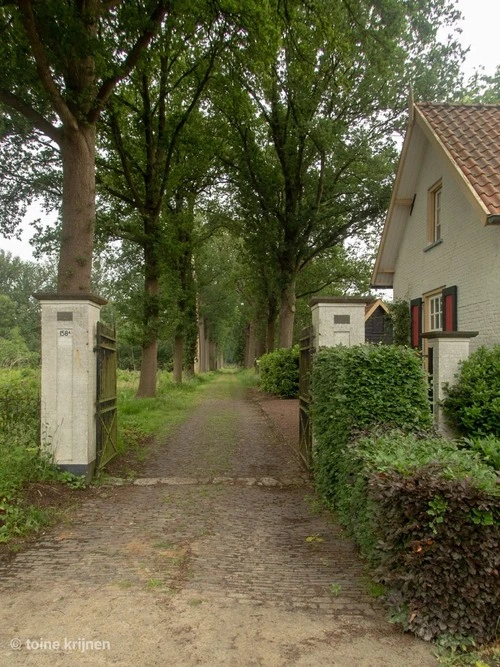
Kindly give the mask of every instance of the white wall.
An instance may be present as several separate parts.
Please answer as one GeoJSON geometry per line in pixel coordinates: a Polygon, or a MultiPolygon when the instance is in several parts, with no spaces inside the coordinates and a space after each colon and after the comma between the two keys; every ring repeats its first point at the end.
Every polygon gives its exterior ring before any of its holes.
{"type": "Polygon", "coordinates": [[[457,314],[459,331],[479,331],[479,336],[471,341],[471,351],[480,345],[500,344],[500,226],[484,227],[457,182],[446,162],[427,144],[417,184],[417,195],[412,215],[408,219],[395,270],[394,283],[394,298],[412,299],[444,286],[457,286],[457,314]],[[427,245],[427,191],[442,177],[442,220],[441,231],[442,243],[424,252],[427,245]]]}

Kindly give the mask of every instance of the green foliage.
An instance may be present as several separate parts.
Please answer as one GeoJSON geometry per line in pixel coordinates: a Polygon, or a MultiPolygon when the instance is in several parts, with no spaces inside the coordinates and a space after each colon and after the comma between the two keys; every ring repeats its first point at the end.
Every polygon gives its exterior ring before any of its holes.
{"type": "Polygon", "coordinates": [[[273,352],[264,355],[260,358],[258,363],[261,380],[260,385],[262,390],[286,398],[294,398],[298,396],[299,378],[299,351],[298,346],[291,348],[283,348],[273,352]]]}
{"type": "Polygon", "coordinates": [[[33,293],[50,286],[52,277],[52,270],[48,265],[36,264],[32,262],[25,262],[20,259],[0,250],[0,366],[7,367],[23,365],[36,365],[40,344],[40,312],[39,303],[32,297],[33,293]]]}
{"type": "Polygon", "coordinates": [[[42,509],[30,505],[25,498],[25,492],[28,484],[35,482],[59,482],[78,489],[85,487],[85,479],[57,469],[48,455],[41,450],[39,444],[40,400],[39,371],[28,369],[20,370],[0,370],[0,542],[7,542],[14,537],[21,536],[47,525],[53,519],[50,510],[42,509]]]}
{"type": "Polygon", "coordinates": [[[463,438],[458,444],[464,448],[467,449],[478,452],[485,463],[489,465],[497,471],[500,471],[500,438],[490,435],[489,436],[473,438],[463,438]]]}
{"type": "Polygon", "coordinates": [[[238,372],[238,379],[243,386],[248,387],[254,387],[260,385],[260,378],[258,374],[254,369],[243,369],[238,372]]]}
{"type": "Polygon", "coordinates": [[[333,501],[341,520],[355,538],[363,553],[375,568],[376,580],[386,588],[386,597],[395,618],[424,639],[433,639],[442,635],[474,637],[479,642],[494,638],[500,594],[494,573],[498,565],[498,541],[500,537],[500,496],[494,471],[483,463],[478,454],[462,450],[453,442],[436,437],[407,435],[400,431],[372,433],[351,442],[340,453],[338,485],[334,488],[333,501]]]}
{"type": "Polygon", "coordinates": [[[161,433],[163,437],[186,417],[187,412],[196,402],[201,392],[215,376],[214,372],[195,376],[179,385],[173,382],[171,373],[164,371],[158,372],[158,383],[157,396],[153,398],[135,398],[139,377],[139,372],[120,370],[117,379],[118,391],[119,449],[121,453],[131,448],[139,449],[145,436],[161,433]]]}
{"type": "Polygon", "coordinates": [[[23,366],[35,366],[39,361],[39,355],[35,352],[30,352],[25,341],[21,336],[18,329],[15,328],[9,332],[9,336],[5,338],[0,337],[0,368],[11,368],[23,366]]]}
{"type": "Polygon", "coordinates": [[[412,350],[404,347],[377,345],[363,345],[349,348],[341,346],[320,351],[315,358],[312,377],[312,416],[317,445],[314,452],[314,465],[316,482],[321,493],[328,498],[332,495],[338,472],[338,456],[355,429],[363,429],[376,424],[383,424],[410,429],[420,429],[430,426],[431,418],[425,379],[419,356],[412,350]]]}
{"type": "Polygon", "coordinates": [[[492,435],[500,438],[500,344],[490,349],[482,347],[473,352],[469,358],[462,362],[456,384],[445,388],[447,395],[443,405],[443,411],[453,427],[461,434],[472,438],[492,435]]]}
{"type": "Polygon", "coordinates": [[[29,369],[0,371],[0,433],[14,430],[20,426],[29,430],[38,429],[40,413],[40,385],[39,372],[29,369]]]}
{"type": "MultiPolygon", "coordinates": [[[[395,157],[394,133],[401,128],[402,114],[406,110],[408,81],[412,81],[418,96],[428,100],[446,98],[457,78],[462,52],[456,38],[455,20],[459,17],[450,2],[423,1],[417,4],[390,0],[380,3],[347,3],[337,0],[318,0],[309,4],[293,0],[286,3],[262,3],[262,21],[244,31],[234,51],[229,48],[214,78],[211,102],[221,121],[219,133],[224,137],[223,166],[233,187],[221,203],[239,227],[239,234],[255,266],[262,300],[266,301],[267,314],[274,314],[270,301],[280,297],[285,308],[292,302],[296,278],[313,262],[328,256],[332,248],[342,249],[346,237],[358,236],[378,223],[386,210],[395,157]],[[436,26],[447,24],[449,37],[447,45],[436,39],[436,26]]],[[[288,340],[286,327],[281,328],[280,341],[288,340]]]]}
{"type": "Polygon", "coordinates": [[[0,370],[0,542],[5,542],[14,536],[23,535],[46,524],[47,514],[40,510],[26,505],[23,501],[23,486],[29,481],[52,479],[56,476],[53,467],[47,457],[41,454],[39,446],[39,378],[37,372],[27,369],[19,371],[0,370]]]}
{"type": "Polygon", "coordinates": [[[392,322],[393,334],[393,342],[397,345],[410,345],[410,309],[409,304],[406,300],[402,299],[393,302],[389,304],[389,316],[392,322]]]}

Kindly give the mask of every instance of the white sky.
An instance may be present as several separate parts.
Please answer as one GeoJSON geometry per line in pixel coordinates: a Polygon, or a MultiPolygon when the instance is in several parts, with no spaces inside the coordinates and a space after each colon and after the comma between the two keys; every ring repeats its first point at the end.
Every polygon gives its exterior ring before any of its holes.
{"type": "MultiPolygon", "coordinates": [[[[500,55],[498,55],[498,37],[500,30],[500,0],[456,0],[456,4],[463,16],[461,41],[464,47],[470,47],[469,53],[464,64],[464,72],[467,76],[471,75],[476,68],[483,66],[486,74],[493,74],[496,68],[500,63],[500,55]]],[[[15,239],[7,240],[0,235],[0,248],[26,260],[33,259],[29,239],[31,235],[31,230],[28,226],[29,221],[41,215],[36,206],[26,218],[26,228],[23,232],[21,242],[15,239]]]]}

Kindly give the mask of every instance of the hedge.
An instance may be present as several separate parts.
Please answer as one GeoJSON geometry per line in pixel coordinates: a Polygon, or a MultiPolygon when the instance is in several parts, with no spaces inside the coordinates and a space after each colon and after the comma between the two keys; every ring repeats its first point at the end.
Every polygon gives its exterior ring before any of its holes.
{"type": "Polygon", "coordinates": [[[471,452],[473,443],[447,441],[432,433],[426,381],[419,356],[408,348],[392,346],[361,346],[323,350],[317,355],[313,367],[313,395],[312,418],[316,441],[313,463],[318,489],[334,508],[372,566],[376,580],[384,585],[393,618],[426,640],[442,636],[471,637],[480,643],[494,639],[499,621],[500,591],[498,576],[500,565],[500,492],[495,471],[491,465],[495,458],[494,438],[485,439],[471,452]]]}
{"type": "Polygon", "coordinates": [[[490,349],[483,347],[478,348],[469,358],[461,363],[457,381],[453,386],[446,387],[447,397],[444,402],[443,409],[445,414],[454,428],[463,435],[470,437],[494,436],[500,439],[500,345],[490,349]]]}
{"type": "Polygon", "coordinates": [[[384,585],[393,616],[426,641],[445,635],[473,637],[478,643],[494,639],[499,620],[500,592],[498,577],[500,566],[500,495],[495,473],[476,453],[460,450],[455,442],[427,435],[407,435],[399,430],[384,434],[376,433],[353,441],[344,448],[339,463],[338,483],[332,497],[339,516],[356,540],[362,552],[375,568],[375,579],[384,585]]]}
{"type": "Polygon", "coordinates": [[[361,345],[353,347],[339,346],[322,350],[317,354],[313,365],[312,380],[312,398],[311,415],[316,441],[313,460],[313,465],[317,487],[327,499],[332,497],[338,471],[337,466],[339,454],[355,429],[363,429],[372,425],[381,424],[408,429],[425,429],[431,425],[431,415],[427,392],[427,385],[419,355],[412,349],[397,346],[361,345]]]}
{"type": "Polygon", "coordinates": [[[299,382],[299,353],[298,346],[291,348],[283,348],[270,353],[265,354],[259,359],[260,385],[264,391],[286,398],[295,398],[298,396],[299,382]]]}

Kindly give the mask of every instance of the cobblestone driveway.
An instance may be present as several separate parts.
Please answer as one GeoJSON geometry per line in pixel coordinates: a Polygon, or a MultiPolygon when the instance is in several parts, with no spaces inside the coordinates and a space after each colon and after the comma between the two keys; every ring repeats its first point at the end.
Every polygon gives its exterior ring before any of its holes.
{"type": "Polygon", "coordinates": [[[423,666],[436,664],[427,646],[386,624],[381,608],[368,594],[362,568],[351,542],[327,513],[320,511],[309,482],[290,448],[270,428],[268,420],[257,404],[247,399],[235,375],[221,375],[211,386],[206,398],[149,464],[144,475],[133,484],[103,487],[76,512],[71,520],[0,568],[1,621],[0,630],[0,665],[64,665],[68,664],[161,665],[258,665],[423,666]],[[10,643],[19,640],[21,649],[13,650],[10,643]]]}

